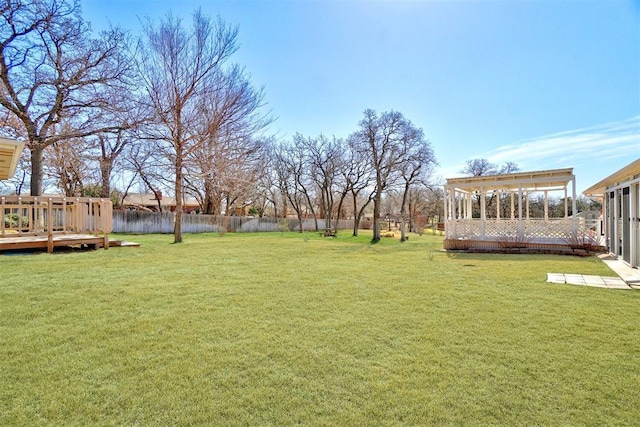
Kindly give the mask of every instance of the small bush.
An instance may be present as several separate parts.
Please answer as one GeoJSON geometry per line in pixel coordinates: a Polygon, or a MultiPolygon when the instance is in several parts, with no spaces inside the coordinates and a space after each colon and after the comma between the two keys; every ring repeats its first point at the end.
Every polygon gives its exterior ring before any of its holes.
{"type": "Polygon", "coordinates": [[[7,228],[19,228],[28,227],[29,223],[28,217],[20,217],[16,213],[12,214],[8,214],[4,215],[4,226],[7,228]]]}

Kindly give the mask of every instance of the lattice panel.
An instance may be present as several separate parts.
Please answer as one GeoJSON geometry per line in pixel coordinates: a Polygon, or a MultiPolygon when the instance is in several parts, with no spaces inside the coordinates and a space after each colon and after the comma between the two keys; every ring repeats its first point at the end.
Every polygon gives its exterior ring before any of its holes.
{"type": "Polygon", "coordinates": [[[572,228],[572,221],[570,220],[560,219],[562,220],[551,220],[547,221],[543,220],[533,220],[523,221],[524,227],[524,235],[536,239],[546,239],[561,240],[570,236],[572,228]]]}
{"type": "Polygon", "coordinates": [[[484,235],[482,231],[482,221],[478,219],[460,219],[446,221],[447,238],[454,239],[506,240],[513,241],[558,242],[565,241],[575,235],[574,226],[579,235],[586,232],[584,221],[576,223],[571,219],[554,219],[550,220],[532,219],[520,221],[508,219],[494,220],[488,220],[484,222],[484,235]],[[521,225],[523,233],[518,233],[521,225]]]}
{"type": "Polygon", "coordinates": [[[454,239],[471,239],[476,238],[480,236],[480,220],[450,220],[446,222],[447,238],[454,239]]]}
{"type": "Polygon", "coordinates": [[[491,238],[512,237],[517,236],[518,230],[518,220],[494,220],[485,222],[485,237],[491,238]]]}

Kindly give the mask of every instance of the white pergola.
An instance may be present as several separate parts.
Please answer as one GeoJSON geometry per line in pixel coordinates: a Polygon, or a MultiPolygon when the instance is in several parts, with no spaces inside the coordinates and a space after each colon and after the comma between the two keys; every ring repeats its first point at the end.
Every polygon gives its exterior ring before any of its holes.
{"type": "Polygon", "coordinates": [[[502,241],[508,239],[518,241],[542,244],[561,244],[577,232],[576,218],[569,218],[568,196],[572,201],[572,213],[576,213],[576,193],[575,176],[572,168],[472,177],[448,178],[444,189],[445,239],[464,239],[479,242],[476,246],[492,246],[481,242],[502,241]],[[564,218],[549,218],[548,197],[551,192],[562,192],[565,200],[564,218]],[[544,194],[544,214],[542,218],[531,217],[529,202],[532,193],[544,194]],[[496,208],[494,218],[487,218],[486,198],[495,194],[496,208]],[[474,197],[478,197],[480,202],[479,217],[473,216],[472,201],[474,197]],[[508,215],[502,218],[500,202],[508,204],[508,215]]]}

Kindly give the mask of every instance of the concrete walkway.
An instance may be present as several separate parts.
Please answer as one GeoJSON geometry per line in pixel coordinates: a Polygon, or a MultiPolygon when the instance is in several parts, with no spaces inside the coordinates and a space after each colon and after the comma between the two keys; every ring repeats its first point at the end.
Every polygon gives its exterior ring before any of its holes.
{"type": "Polygon", "coordinates": [[[640,289],[640,271],[630,267],[622,261],[609,254],[603,254],[598,257],[614,272],[619,276],[617,277],[607,277],[590,275],[551,273],[547,273],[547,282],[551,283],[579,285],[615,289],[640,289]]]}
{"type": "Polygon", "coordinates": [[[640,288],[640,270],[631,267],[622,261],[610,254],[603,254],[598,256],[603,262],[631,287],[640,288]]]}

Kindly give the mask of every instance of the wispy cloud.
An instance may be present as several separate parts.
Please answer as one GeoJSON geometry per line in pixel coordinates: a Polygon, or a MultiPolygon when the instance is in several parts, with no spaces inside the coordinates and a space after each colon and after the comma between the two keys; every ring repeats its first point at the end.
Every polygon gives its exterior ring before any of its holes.
{"type": "Polygon", "coordinates": [[[461,158],[458,164],[445,165],[437,170],[440,179],[460,177],[468,159],[484,158],[499,165],[509,162],[515,162],[522,171],[542,170],[572,167],[578,178],[579,185],[586,186],[599,180],[614,172],[618,168],[640,157],[640,114],[626,119],[588,127],[545,135],[535,138],[523,140],[496,148],[487,152],[473,153],[467,158],[461,158]]]}
{"type": "Polygon", "coordinates": [[[517,163],[523,170],[540,169],[574,166],[583,163],[593,161],[595,157],[601,159],[632,158],[640,156],[640,114],[627,119],[584,128],[556,133],[522,141],[499,147],[480,156],[492,162],[500,164],[508,161],[517,163]]]}

